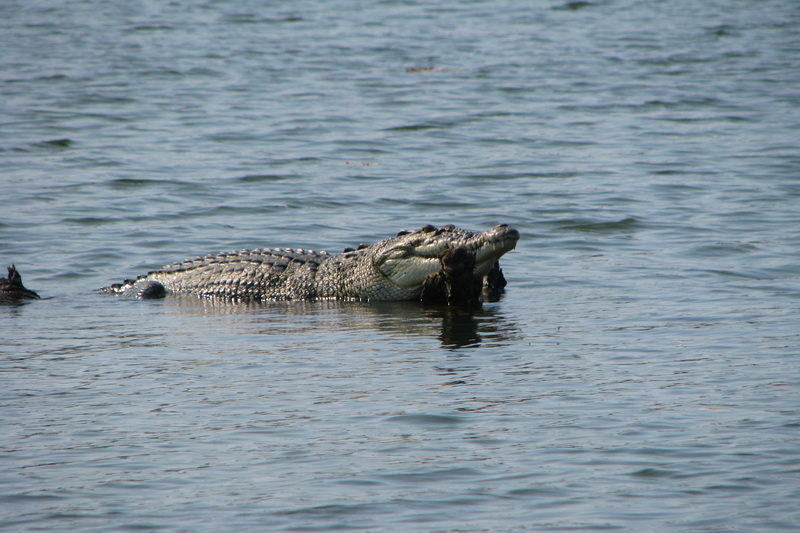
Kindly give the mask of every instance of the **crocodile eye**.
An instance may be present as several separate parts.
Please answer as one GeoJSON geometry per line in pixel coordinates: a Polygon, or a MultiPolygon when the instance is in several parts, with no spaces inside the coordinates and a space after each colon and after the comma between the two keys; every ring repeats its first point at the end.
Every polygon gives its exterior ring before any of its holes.
{"type": "Polygon", "coordinates": [[[410,230],[402,230],[396,234],[398,235],[396,236],[400,236],[407,235],[412,232],[408,231],[410,230]]]}
{"type": "Polygon", "coordinates": [[[425,232],[435,232],[437,228],[434,226],[429,224],[429,225],[424,226],[420,231],[425,232]]]}
{"type": "Polygon", "coordinates": [[[386,257],[389,259],[395,259],[393,260],[408,258],[411,254],[409,249],[405,247],[397,247],[387,252],[386,257]]]}

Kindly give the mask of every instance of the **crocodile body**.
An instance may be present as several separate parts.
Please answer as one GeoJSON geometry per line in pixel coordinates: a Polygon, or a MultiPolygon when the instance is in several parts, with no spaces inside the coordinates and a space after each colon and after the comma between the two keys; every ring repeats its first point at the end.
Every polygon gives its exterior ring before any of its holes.
{"type": "Polygon", "coordinates": [[[396,236],[373,245],[346,250],[340,254],[288,248],[258,249],[217,254],[169,265],[132,280],[106,287],[105,291],[142,298],[160,298],[169,293],[187,293],[202,296],[244,300],[415,300],[420,299],[424,288],[429,299],[458,300],[474,295],[486,278],[501,276],[497,261],[501,256],[515,247],[520,233],[506,225],[499,225],[485,232],[468,231],[449,225],[438,228],[429,225],[414,231],[402,231],[396,236]],[[457,248],[459,253],[449,258],[457,248]]]}

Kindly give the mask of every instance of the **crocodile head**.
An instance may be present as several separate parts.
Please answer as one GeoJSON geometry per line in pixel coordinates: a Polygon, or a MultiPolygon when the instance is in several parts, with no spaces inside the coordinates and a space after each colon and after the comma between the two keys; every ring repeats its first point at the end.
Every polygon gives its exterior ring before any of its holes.
{"type": "Polygon", "coordinates": [[[514,248],[519,238],[519,232],[503,223],[485,232],[474,232],[446,225],[439,228],[429,225],[414,231],[401,231],[397,236],[380,243],[373,258],[374,265],[380,273],[402,289],[412,289],[421,288],[427,276],[441,270],[440,255],[447,251],[459,247],[475,254],[475,262],[474,277],[479,278],[489,272],[501,256],[514,248]]]}

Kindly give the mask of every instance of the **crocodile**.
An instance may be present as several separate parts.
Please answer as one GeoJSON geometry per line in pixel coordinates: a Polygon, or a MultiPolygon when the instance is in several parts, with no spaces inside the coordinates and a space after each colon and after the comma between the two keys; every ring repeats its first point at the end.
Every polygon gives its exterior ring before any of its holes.
{"type": "Polygon", "coordinates": [[[498,261],[501,256],[514,249],[519,238],[519,232],[504,223],[484,232],[474,232],[447,225],[438,228],[429,224],[415,231],[401,231],[395,236],[372,245],[346,249],[338,254],[304,249],[278,248],[243,250],[211,255],[168,265],[137,278],[103,288],[106,292],[145,299],[162,298],[171,293],[249,301],[290,300],[416,300],[460,303],[475,300],[483,289],[501,290],[505,283],[498,261]]]}
{"type": "Polygon", "coordinates": [[[37,293],[24,287],[21,276],[14,265],[7,266],[8,278],[0,278],[0,303],[15,303],[31,299],[39,299],[40,297],[37,293]]]}

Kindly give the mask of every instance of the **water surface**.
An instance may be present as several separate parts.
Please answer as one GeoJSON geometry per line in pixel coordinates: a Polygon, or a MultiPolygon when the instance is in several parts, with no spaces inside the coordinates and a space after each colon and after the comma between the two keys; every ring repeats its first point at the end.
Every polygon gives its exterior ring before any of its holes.
{"type": "Polygon", "coordinates": [[[794,531],[799,520],[798,375],[800,288],[800,96],[800,9],[794,2],[482,1],[460,3],[312,1],[267,5],[257,2],[84,2],[10,2],[0,7],[0,186],[0,254],[44,300],[0,308],[1,529],[9,531],[335,531],[794,531]],[[431,223],[481,229],[508,222],[523,234],[516,251],[504,257],[508,293],[474,312],[401,303],[308,303],[226,304],[188,298],[142,301],[112,299],[94,289],[182,259],[224,250],[282,245],[335,251],[431,223]]]}

